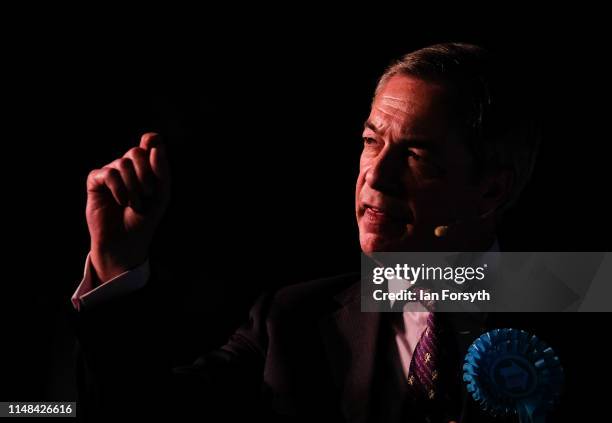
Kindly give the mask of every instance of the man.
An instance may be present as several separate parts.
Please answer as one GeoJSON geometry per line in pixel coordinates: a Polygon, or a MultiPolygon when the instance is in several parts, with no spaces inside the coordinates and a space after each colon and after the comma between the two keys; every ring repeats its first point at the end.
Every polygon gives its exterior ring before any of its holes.
{"type": "MultiPolygon", "coordinates": [[[[322,419],[336,421],[487,421],[462,389],[456,364],[479,331],[462,331],[464,338],[448,337],[442,349],[452,366],[415,370],[433,361],[434,350],[424,350],[425,338],[434,334],[433,320],[439,313],[361,313],[358,275],[351,274],[287,287],[259,299],[251,311],[250,318],[221,349],[204,355],[192,365],[172,370],[167,363],[167,319],[161,314],[164,283],[147,262],[149,246],[170,197],[170,173],[163,144],[158,134],[144,134],[139,145],[109,164],[90,173],[87,183],[87,221],[92,243],[83,280],[73,297],[76,324],[81,350],[80,394],[81,415],[104,420],[121,415],[149,416],[159,413],[247,418],[257,414],[292,421],[322,419]]],[[[502,211],[516,199],[531,174],[537,147],[537,132],[523,111],[516,110],[516,92],[499,83],[487,52],[477,46],[462,44],[442,44],[411,52],[389,68],[380,79],[364,129],[360,169],[356,187],[356,213],[362,251],[366,254],[382,251],[485,251],[496,248],[496,225],[502,211]]]]}

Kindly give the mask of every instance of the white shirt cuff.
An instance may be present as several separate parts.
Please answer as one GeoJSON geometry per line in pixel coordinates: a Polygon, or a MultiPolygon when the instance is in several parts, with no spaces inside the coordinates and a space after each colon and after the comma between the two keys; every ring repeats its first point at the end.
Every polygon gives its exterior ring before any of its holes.
{"type": "Polygon", "coordinates": [[[109,280],[101,285],[94,287],[92,275],[92,270],[89,253],[85,263],[83,279],[72,296],[71,301],[75,309],[79,311],[127,294],[135,291],[145,286],[150,276],[150,267],[148,259],[141,265],[133,269],[127,271],[109,280]]]}

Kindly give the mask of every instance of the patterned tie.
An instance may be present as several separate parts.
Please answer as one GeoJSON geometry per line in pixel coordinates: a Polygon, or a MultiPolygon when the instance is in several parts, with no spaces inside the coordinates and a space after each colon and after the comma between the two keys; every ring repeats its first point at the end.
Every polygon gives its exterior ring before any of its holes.
{"type": "Polygon", "coordinates": [[[460,362],[456,360],[456,346],[454,342],[447,317],[435,312],[430,312],[427,321],[427,325],[415,349],[410,365],[408,377],[409,391],[417,402],[421,404],[423,412],[430,417],[435,416],[432,421],[443,421],[458,420],[461,404],[460,362]]]}
{"type": "Polygon", "coordinates": [[[417,396],[422,399],[435,400],[438,393],[439,379],[438,366],[439,362],[439,333],[437,313],[430,312],[427,321],[427,326],[422,335],[414,351],[409,370],[408,380],[408,384],[417,396]]]}

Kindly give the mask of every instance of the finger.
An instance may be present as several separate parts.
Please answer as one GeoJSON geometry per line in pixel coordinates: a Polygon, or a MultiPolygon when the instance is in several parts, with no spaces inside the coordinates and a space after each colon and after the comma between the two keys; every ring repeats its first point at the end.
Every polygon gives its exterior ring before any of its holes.
{"type": "Polygon", "coordinates": [[[128,202],[128,198],[127,191],[118,170],[108,167],[97,169],[89,173],[87,183],[87,189],[91,192],[110,192],[117,203],[122,206],[127,206],[128,202]]]}
{"type": "Polygon", "coordinates": [[[155,175],[153,174],[147,152],[143,149],[138,147],[134,147],[127,152],[124,156],[132,161],[138,180],[142,188],[142,191],[146,197],[153,194],[155,187],[155,175]]]}
{"type": "Polygon", "coordinates": [[[119,172],[125,187],[126,187],[129,204],[135,211],[142,211],[142,201],[141,197],[143,193],[143,190],[138,179],[134,166],[131,160],[124,157],[114,161],[107,166],[118,170],[119,172]]]}
{"type": "Polygon", "coordinates": [[[148,152],[153,148],[162,146],[163,143],[160,135],[154,132],[150,132],[142,135],[140,142],[139,147],[148,152]]]}

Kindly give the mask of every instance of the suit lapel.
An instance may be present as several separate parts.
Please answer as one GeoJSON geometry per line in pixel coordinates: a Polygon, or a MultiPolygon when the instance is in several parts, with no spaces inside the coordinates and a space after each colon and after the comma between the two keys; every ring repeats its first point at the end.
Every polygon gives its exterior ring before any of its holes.
{"type": "Polygon", "coordinates": [[[338,310],[320,320],[320,328],[323,340],[329,360],[330,368],[334,379],[340,391],[342,410],[347,420],[356,422],[365,421],[367,414],[371,394],[370,390],[373,376],[375,355],[379,331],[380,314],[371,312],[361,312],[360,295],[360,284],[356,283],[335,298],[340,306],[338,310]]]}

